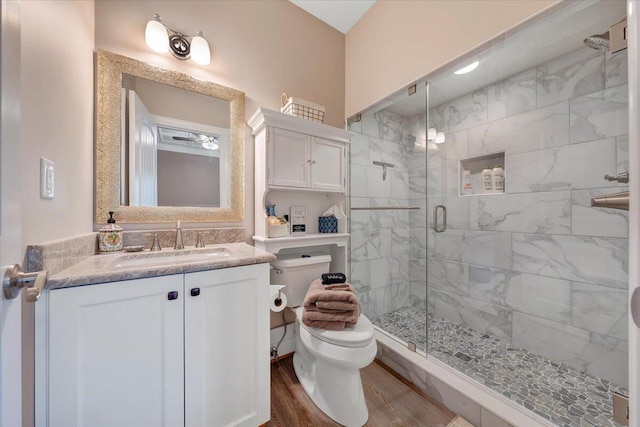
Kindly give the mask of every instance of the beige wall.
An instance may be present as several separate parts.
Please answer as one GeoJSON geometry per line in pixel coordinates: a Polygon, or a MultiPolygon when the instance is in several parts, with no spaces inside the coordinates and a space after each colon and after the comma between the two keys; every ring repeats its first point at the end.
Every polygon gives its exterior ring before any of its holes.
{"type": "MultiPolygon", "coordinates": [[[[259,106],[278,110],[281,92],[323,104],[326,109],[325,123],[344,128],[344,35],[318,20],[286,0],[262,1],[111,1],[97,0],[96,5],[96,48],[110,51],[244,91],[246,95],[245,122],[259,106]],[[178,61],[168,54],[157,54],[146,47],[144,40],[144,30],[146,23],[154,13],[160,14],[165,24],[191,35],[200,28],[211,45],[212,59],[210,66],[199,66],[191,61],[178,61]]],[[[247,241],[251,241],[253,230],[253,141],[248,126],[246,128],[245,221],[241,224],[247,228],[247,241]]]]}
{"type": "MultiPolygon", "coordinates": [[[[93,230],[93,60],[94,36],[94,1],[40,1],[20,1],[21,65],[21,174],[15,181],[21,183],[22,241],[21,253],[25,251],[26,245],[87,233],[93,230]],[[41,156],[55,162],[55,196],[53,200],[39,199],[39,160],[41,156]]],[[[22,310],[23,342],[22,350],[23,398],[23,427],[34,426],[33,398],[34,394],[34,340],[34,304],[25,304],[22,310]]]]}
{"type": "Polygon", "coordinates": [[[93,61],[94,35],[94,1],[21,1],[21,39],[22,165],[22,246],[91,232],[93,228],[93,61]],[[53,200],[39,199],[39,157],[44,157],[55,162],[55,196],[53,200]]]}
{"type": "Polygon", "coordinates": [[[552,5],[555,0],[502,0],[480,1],[475,0],[387,1],[382,0],[377,2],[346,35],[346,63],[345,76],[346,86],[345,107],[346,117],[353,115],[477,46],[552,5]]]}

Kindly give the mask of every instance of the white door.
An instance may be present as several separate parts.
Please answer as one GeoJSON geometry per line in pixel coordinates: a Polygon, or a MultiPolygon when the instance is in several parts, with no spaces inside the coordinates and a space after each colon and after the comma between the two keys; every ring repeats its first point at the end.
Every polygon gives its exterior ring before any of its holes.
{"type": "Polygon", "coordinates": [[[142,101],[133,90],[129,90],[129,206],[157,206],[157,126],[148,110],[142,101]]]}
{"type": "Polygon", "coordinates": [[[640,99],[640,2],[629,0],[627,4],[628,33],[629,107],[629,181],[630,197],[629,228],[629,287],[630,299],[629,334],[629,412],[630,416],[629,425],[635,427],[640,426],[640,284],[640,266],[638,261],[640,257],[640,211],[639,207],[640,195],[640,150],[638,146],[640,139],[640,122],[636,119],[640,113],[639,103],[640,99]]]}
{"type": "Polygon", "coordinates": [[[252,427],[265,423],[270,417],[269,319],[268,300],[269,284],[269,263],[185,274],[185,427],[247,426],[252,427]]]}
{"type": "Polygon", "coordinates": [[[271,186],[278,186],[308,188],[310,180],[309,172],[310,166],[309,138],[307,135],[278,128],[270,128],[268,136],[267,149],[268,184],[271,186]]]}
{"type": "Polygon", "coordinates": [[[312,188],[341,192],[345,192],[345,172],[346,150],[344,144],[339,143],[321,138],[313,137],[312,149],[311,176],[312,188]]]}
{"type": "Polygon", "coordinates": [[[48,390],[49,426],[82,427],[110,426],[165,427],[180,427],[184,425],[183,338],[183,275],[166,276],[49,291],[48,390]]]}
{"type": "MultiPolygon", "coordinates": [[[[1,115],[0,122],[0,265],[5,266],[22,262],[20,204],[21,181],[20,140],[20,8],[20,2],[2,0],[1,5],[0,38],[1,42],[0,51],[0,90],[1,98],[0,111],[1,115]]],[[[1,296],[0,307],[0,427],[22,426],[21,343],[21,298],[8,300],[1,296]]],[[[2,267],[0,274],[5,274],[2,267]]]]}

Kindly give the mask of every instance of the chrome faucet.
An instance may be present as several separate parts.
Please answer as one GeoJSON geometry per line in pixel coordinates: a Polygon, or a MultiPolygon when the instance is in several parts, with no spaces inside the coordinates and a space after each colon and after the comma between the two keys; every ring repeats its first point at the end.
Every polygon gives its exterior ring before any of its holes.
{"type": "Polygon", "coordinates": [[[152,246],[151,245],[150,251],[160,251],[161,249],[160,243],[159,242],[158,235],[157,233],[153,235],[153,239],[152,246]]]}
{"type": "Polygon", "coordinates": [[[205,246],[204,239],[203,241],[203,236],[202,232],[198,232],[197,235],[197,241],[195,247],[198,248],[204,248],[205,246]]]}
{"type": "Polygon", "coordinates": [[[177,221],[176,232],[176,238],[175,242],[174,249],[184,249],[184,246],[182,236],[182,229],[180,220],[177,221]]]}

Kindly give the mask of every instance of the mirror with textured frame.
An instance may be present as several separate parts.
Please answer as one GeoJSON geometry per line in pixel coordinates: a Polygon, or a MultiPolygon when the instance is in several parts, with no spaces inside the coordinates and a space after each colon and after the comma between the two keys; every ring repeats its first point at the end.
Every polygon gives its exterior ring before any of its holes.
{"type": "MultiPolygon", "coordinates": [[[[104,51],[97,51],[96,128],[95,223],[105,223],[110,211],[115,211],[119,223],[153,223],[181,221],[188,222],[240,221],[244,219],[244,93],[215,83],[202,81],[181,73],[162,69],[127,57],[104,51]],[[128,137],[131,133],[126,118],[129,112],[127,82],[133,79],[160,84],[211,101],[211,108],[199,106],[198,115],[225,116],[227,125],[223,125],[218,129],[225,134],[220,139],[219,163],[225,166],[224,180],[202,179],[197,183],[188,185],[189,191],[180,192],[180,182],[174,182],[174,187],[178,187],[177,194],[192,193],[197,194],[210,192],[215,185],[219,200],[217,204],[203,203],[197,198],[183,202],[170,203],[174,206],[163,206],[162,197],[158,200],[156,188],[139,196],[136,188],[144,189],[143,185],[137,185],[133,178],[138,173],[132,166],[133,148],[130,154],[128,137]]],[[[170,135],[182,135],[174,129],[170,135]]],[[[150,155],[155,158],[156,152],[155,147],[150,155]]],[[[152,174],[151,181],[156,180],[156,175],[152,174]]],[[[155,167],[162,166],[161,160],[155,167]]],[[[174,139],[195,139],[191,138],[171,138],[174,139]]],[[[196,136],[202,138],[199,131],[196,136]]],[[[203,123],[206,119],[197,120],[203,123]]]]}

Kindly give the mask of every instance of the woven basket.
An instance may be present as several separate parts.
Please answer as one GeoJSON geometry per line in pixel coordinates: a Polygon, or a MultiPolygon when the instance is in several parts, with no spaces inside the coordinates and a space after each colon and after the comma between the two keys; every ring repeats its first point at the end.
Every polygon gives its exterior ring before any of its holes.
{"type": "Polygon", "coordinates": [[[289,97],[285,92],[281,96],[281,112],[290,115],[310,120],[321,123],[323,123],[324,117],[324,106],[299,98],[289,97]]]}

